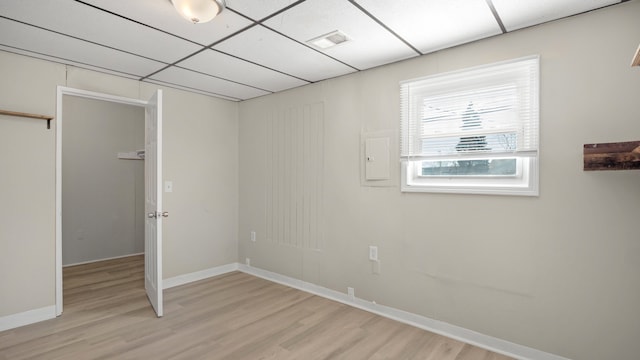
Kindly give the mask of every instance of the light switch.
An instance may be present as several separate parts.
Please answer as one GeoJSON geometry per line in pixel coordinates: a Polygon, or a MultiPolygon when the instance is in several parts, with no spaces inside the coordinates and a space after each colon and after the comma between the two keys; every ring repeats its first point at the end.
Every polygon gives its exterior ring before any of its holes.
{"type": "Polygon", "coordinates": [[[164,186],[164,191],[168,193],[172,192],[173,188],[173,186],[172,181],[165,181],[164,186]]]}
{"type": "Polygon", "coordinates": [[[390,157],[389,141],[389,137],[383,137],[379,138],[369,138],[365,140],[365,176],[366,180],[385,180],[390,178],[390,165],[389,161],[390,157]]]}

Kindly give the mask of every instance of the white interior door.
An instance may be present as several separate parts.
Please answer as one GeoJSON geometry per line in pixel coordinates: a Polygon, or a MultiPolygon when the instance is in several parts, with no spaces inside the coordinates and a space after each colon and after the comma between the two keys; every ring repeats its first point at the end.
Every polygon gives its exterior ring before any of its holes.
{"type": "Polygon", "coordinates": [[[148,297],[158,317],[163,316],[162,271],[162,219],[169,214],[162,212],[162,91],[158,89],[148,102],[145,113],[145,208],[146,212],[145,231],[145,289],[148,297]]]}

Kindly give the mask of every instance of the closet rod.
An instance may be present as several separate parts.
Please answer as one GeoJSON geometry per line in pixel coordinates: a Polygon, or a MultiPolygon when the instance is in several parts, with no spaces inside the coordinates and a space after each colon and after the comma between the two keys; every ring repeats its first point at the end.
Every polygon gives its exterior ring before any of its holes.
{"type": "Polygon", "coordinates": [[[46,120],[47,122],[47,129],[50,129],[50,122],[53,118],[54,117],[49,116],[34,114],[18,112],[9,111],[0,109],[0,115],[6,115],[20,117],[24,117],[37,119],[46,120]]]}

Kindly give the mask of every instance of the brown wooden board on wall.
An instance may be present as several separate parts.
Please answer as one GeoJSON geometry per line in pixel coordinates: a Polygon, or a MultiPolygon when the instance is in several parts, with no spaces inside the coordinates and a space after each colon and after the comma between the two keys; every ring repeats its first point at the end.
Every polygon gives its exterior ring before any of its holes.
{"type": "Polygon", "coordinates": [[[583,149],[584,161],[584,171],[601,170],[627,170],[640,169],[640,141],[632,141],[630,142],[604,143],[594,144],[585,144],[583,149]]]}

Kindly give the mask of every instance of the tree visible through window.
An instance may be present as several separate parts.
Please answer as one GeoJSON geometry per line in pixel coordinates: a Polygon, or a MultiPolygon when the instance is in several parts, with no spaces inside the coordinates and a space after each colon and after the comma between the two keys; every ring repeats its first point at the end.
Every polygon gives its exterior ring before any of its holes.
{"type": "MultiPolygon", "coordinates": [[[[478,159],[474,160],[442,161],[422,161],[422,176],[476,176],[491,175],[495,176],[504,175],[516,175],[516,159],[478,159]]],[[[488,145],[486,135],[481,135],[477,136],[461,136],[456,146],[456,151],[461,152],[476,151],[480,152],[492,150],[488,145]]],[[[481,113],[475,110],[473,102],[470,101],[465,111],[461,116],[461,130],[472,130],[482,128],[482,120],[481,113]]],[[[515,134],[497,134],[496,141],[505,150],[515,150],[515,134]]],[[[483,110],[483,112],[491,112],[496,111],[495,109],[483,110]]]]}

